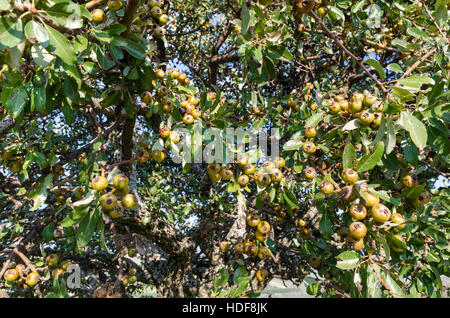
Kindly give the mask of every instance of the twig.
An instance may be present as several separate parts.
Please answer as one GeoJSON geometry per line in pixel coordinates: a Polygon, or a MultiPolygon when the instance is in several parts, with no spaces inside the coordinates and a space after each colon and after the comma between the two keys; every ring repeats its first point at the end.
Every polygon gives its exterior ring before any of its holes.
{"type": "Polygon", "coordinates": [[[310,14],[315,20],[331,39],[333,39],[336,44],[348,55],[362,68],[364,72],[368,74],[371,79],[380,87],[385,94],[388,94],[388,90],[385,88],[383,83],[378,80],[375,76],[371,74],[369,70],[365,67],[360,58],[357,57],[347,49],[337,36],[332,33],[326,26],[323,22],[316,14],[314,11],[311,11],[310,14]]]}
{"type": "MultiPolygon", "coordinates": [[[[437,50],[436,46],[435,48],[428,52],[424,55],[417,61],[407,69],[400,79],[406,78],[408,76],[418,67],[429,57],[434,54],[437,50]]],[[[394,86],[398,86],[399,85],[398,81],[397,84],[394,86]]]]}

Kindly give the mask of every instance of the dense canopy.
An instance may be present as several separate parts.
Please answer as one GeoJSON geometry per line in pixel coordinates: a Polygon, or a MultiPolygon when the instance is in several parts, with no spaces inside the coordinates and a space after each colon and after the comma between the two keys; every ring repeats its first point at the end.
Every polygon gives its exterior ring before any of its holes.
{"type": "Polygon", "coordinates": [[[449,73],[450,69],[448,1],[252,0],[208,1],[186,0],[93,0],[89,1],[47,0],[21,1],[0,0],[0,255],[1,297],[140,297],[155,289],[157,297],[258,297],[273,278],[307,284],[307,292],[318,297],[443,297],[442,275],[448,276],[449,174],[449,73]],[[252,144],[249,134],[265,133],[267,153],[262,144],[252,144]],[[237,134],[230,144],[225,137],[229,132],[237,134]]]}

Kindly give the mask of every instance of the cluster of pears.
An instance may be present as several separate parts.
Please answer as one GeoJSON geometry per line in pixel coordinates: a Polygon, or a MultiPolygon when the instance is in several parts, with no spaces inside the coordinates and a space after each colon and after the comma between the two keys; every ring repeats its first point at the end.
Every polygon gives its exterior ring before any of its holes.
{"type": "Polygon", "coordinates": [[[169,19],[168,15],[164,13],[163,12],[161,8],[162,4],[162,1],[158,0],[152,0],[148,1],[148,8],[149,6],[151,16],[154,18],[158,25],[153,28],[153,33],[155,37],[160,38],[164,37],[165,33],[164,25],[166,25],[169,19]]]}
{"type": "Polygon", "coordinates": [[[350,99],[346,99],[344,95],[338,95],[334,96],[334,100],[329,99],[325,100],[325,105],[331,114],[338,114],[347,117],[352,117],[356,118],[361,126],[369,126],[376,130],[379,127],[383,116],[384,106],[382,101],[378,100],[376,96],[370,93],[364,94],[357,91],[351,95],[350,99]]]}
{"type": "MultiPolygon", "coordinates": [[[[93,23],[97,25],[102,23],[104,20],[104,11],[101,9],[96,9],[91,12],[91,14],[93,23]]],[[[107,3],[107,8],[112,11],[118,11],[123,8],[124,4],[123,0],[109,0],[107,3]]]]}
{"type": "Polygon", "coordinates": [[[12,173],[18,173],[22,170],[23,166],[23,162],[22,158],[14,154],[14,152],[10,150],[7,150],[2,153],[1,158],[3,166],[8,168],[12,173]]]}
{"type": "Polygon", "coordinates": [[[266,161],[259,167],[249,162],[248,156],[244,154],[237,155],[236,163],[240,170],[240,174],[235,181],[233,171],[228,164],[223,167],[216,163],[212,163],[207,166],[207,171],[211,181],[214,182],[218,182],[223,179],[227,181],[231,180],[236,182],[243,187],[247,186],[250,181],[250,178],[256,182],[260,186],[266,188],[272,183],[278,184],[283,180],[284,176],[281,170],[285,167],[285,162],[284,158],[280,157],[275,158],[274,161],[266,161]]]}
{"type": "Polygon", "coordinates": [[[72,264],[71,261],[67,260],[61,261],[58,255],[56,254],[49,254],[46,258],[46,263],[48,267],[51,272],[53,278],[59,279],[63,277],[72,264]]]}
{"type": "MultiPolygon", "coordinates": [[[[290,97],[287,102],[287,104],[290,109],[292,113],[296,113],[300,111],[300,107],[298,99],[294,98],[295,97],[290,97]]],[[[312,99],[311,93],[314,88],[313,84],[309,82],[307,82],[303,90],[305,92],[304,96],[304,100],[307,102],[312,99]]],[[[313,103],[311,106],[312,110],[315,110],[317,107],[317,105],[313,103]]]]}
{"type": "Polygon", "coordinates": [[[124,276],[122,280],[122,284],[125,286],[134,284],[137,282],[137,278],[136,273],[137,273],[137,269],[132,267],[133,268],[130,268],[125,276],[124,276]]]}
{"type": "MultiPolygon", "coordinates": [[[[261,260],[265,260],[271,256],[271,250],[265,245],[263,243],[268,237],[271,227],[270,223],[261,219],[257,213],[249,213],[246,218],[247,224],[252,234],[253,240],[243,240],[236,243],[233,248],[235,260],[245,256],[249,258],[258,258],[261,260]]],[[[225,254],[230,250],[231,245],[229,241],[221,241],[219,245],[221,252],[225,254]]],[[[260,269],[256,272],[256,276],[259,281],[264,281],[268,275],[268,271],[265,269],[260,269]]]]}
{"type": "MultiPolygon", "coordinates": [[[[419,207],[423,206],[431,201],[432,197],[430,193],[426,190],[424,190],[417,198],[413,199],[412,203],[415,207],[419,207]]],[[[413,174],[406,174],[402,179],[403,186],[406,188],[414,187],[419,185],[419,181],[417,176],[413,174]]]]}
{"type": "MultiPolygon", "coordinates": [[[[9,269],[5,271],[4,276],[5,281],[13,284],[18,288],[25,289],[37,285],[40,279],[40,275],[36,272],[29,269],[23,264],[18,264],[13,268],[9,269]]],[[[57,254],[51,254],[46,257],[45,261],[48,268],[51,272],[52,277],[58,279],[62,278],[67,270],[68,270],[72,263],[69,260],[61,261],[57,254]]]]}
{"type": "Polygon", "coordinates": [[[40,280],[40,276],[37,272],[28,270],[24,264],[19,264],[14,268],[12,268],[5,271],[4,276],[5,281],[11,284],[20,289],[27,289],[28,287],[32,287],[38,284],[39,280],[40,280]]]}
{"type": "MultiPolygon", "coordinates": [[[[352,223],[346,228],[339,228],[338,234],[346,237],[346,242],[351,249],[358,251],[364,247],[364,239],[367,234],[367,229],[366,225],[363,221],[370,217],[374,223],[380,225],[386,222],[392,222],[397,229],[403,229],[406,224],[404,217],[399,213],[391,213],[388,207],[380,203],[380,198],[376,195],[371,193],[366,183],[362,182],[358,182],[359,178],[357,172],[350,168],[342,170],[342,180],[347,184],[341,190],[340,194],[341,206],[345,211],[349,213],[352,219],[352,223]],[[357,203],[354,202],[358,199],[357,203]]],[[[398,238],[403,241],[405,240],[399,236],[398,238]]],[[[396,246],[392,248],[396,251],[396,246]]]]}
{"type": "Polygon", "coordinates": [[[137,206],[138,202],[134,194],[129,194],[129,181],[128,177],[124,175],[119,173],[114,176],[112,181],[113,183],[113,187],[112,191],[108,192],[106,191],[109,185],[107,179],[103,175],[95,177],[92,181],[92,188],[97,191],[103,193],[100,198],[99,202],[104,212],[108,214],[112,218],[118,218],[124,213],[124,209],[133,209],[137,206]],[[118,200],[117,196],[121,197],[121,200],[118,200]]]}
{"type": "MultiPolygon", "coordinates": [[[[190,81],[186,74],[175,69],[169,69],[168,74],[161,68],[155,72],[158,81],[152,81],[152,85],[156,88],[156,99],[150,91],[144,91],[141,95],[141,100],[143,104],[157,103],[160,113],[165,114],[171,113],[174,109],[175,103],[171,88],[178,85],[189,86],[190,81]]],[[[190,124],[193,122],[193,118],[197,118],[201,116],[201,112],[199,110],[195,110],[195,106],[199,104],[199,99],[192,95],[190,95],[186,101],[181,102],[182,107],[186,113],[191,115],[192,122],[189,117],[183,118],[183,122],[186,124],[190,124]]]]}

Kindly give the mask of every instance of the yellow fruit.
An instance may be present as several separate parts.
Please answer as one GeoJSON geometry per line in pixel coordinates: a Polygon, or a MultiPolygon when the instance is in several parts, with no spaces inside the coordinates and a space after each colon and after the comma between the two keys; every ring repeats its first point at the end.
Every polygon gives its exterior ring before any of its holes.
{"type": "Polygon", "coordinates": [[[374,206],[373,206],[371,210],[372,217],[375,222],[385,222],[389,220],[391,216],[391,212],[390,211],[387,207],[382,204],[378,204],[374,206]]]}
{"type": "Polygon", "coordinates": [[[256,227],[260,222],[260,218],[256,213],[252,213],[248,215],[246,219],[247,220],[247,224],[251,227],[256,227]]]}
{"type": "Polygon", "coordinates": [[[128,177],[122,174],[116,174],[113,178],[113,184],[114,188],[118,189],[122,189],[126,188],[129,184],[129,180],[128,177]]]}
{"type": "Polygon", "coordinates": [[[14,281],[18,279],[19,275],[18,271],[15,269],[7,269],[9,270],[5,271],[4,276],[5,281],[10,282],[14,281]]]}
{"type": "Polygon", "coordinates": [[[38,273],[36,272],[30,272],[32,273],[28,274],[26,281],[26,284],[31,287],[36,286],[38,282],[40,277],[38,273]]]}
{"type": "Polygon", "coordinates": [[[123,206],[128,209],[133,209],[137,206],[138,202],[134,194],[125,194],[127,195],[123,196],[122,201],[123,206]]]}
{"type": "Polygon", "coordinates": [[[396,228],[401,230],[401,229],[405,228],[406,224],[406,222],[403,216],[399,213],[393,213],[391,216],[391,221],[396,224],[398,224],[399,225],[393,226],[396,228]]]}
{"type": "Polygon", "coordinates": [[[257,276],[258,281],[262,282],[268,277],[269,273],[266,269],[258,269],[256,273],[256,278],[257,276]]]}
{"type": "Polygon", "coordinates": [[[100,9],[96,9],[91,13],[94,24],[99,24],[103,22],[104,16],[104,12],[100,9]]]}
{"type": "Polygon", "coordinates": [[[243,174],[239,176],[237,180],[238,184],[242,186],[246,186],[247,185],[249,181],[249,177],[247,175],[243,174]]]}
{"type": "Polygon", "coordinates": [[[266,221],[261,221],[257,226],[257,231],[263,234],[267,234],[270,230],[270,224],[266,221]]]}
{"type": "Polygon", "coordinates": [[[51,254],[46,257],[46,264],[51,267],[53,267],[57,265],[59,261],[59,258],[57,254],[51,254]]]}
{"type": "Polygon", "coordinates": [[[116,219],[114,218],[118,218],[124,213],[124,209],[122,203],[123,202],[117,201],[117,203],[114,208],[115,209],[110,210],[108,214],[111,218],[116,219]]]}
{"type": "Polygon", "coordinates": [[[152,159],[157,162],[161,162],[165,159],[166,155],[163,151],[157,150],[153,150],[152,153],[152,159]]]}

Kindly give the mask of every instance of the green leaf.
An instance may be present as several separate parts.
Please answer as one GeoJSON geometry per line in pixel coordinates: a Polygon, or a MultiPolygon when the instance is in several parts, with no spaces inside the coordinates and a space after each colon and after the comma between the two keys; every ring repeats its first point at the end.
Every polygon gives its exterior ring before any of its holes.
{"type": "Polygon", "coordinates": [[[52,240],[54,236],[54,233],[55,227],[53,223],[51,223],[44,228],[42,232],[42,237],[45,242],[48,242],[52,240]]]}
{"type": "Polygon", "coordinates": [[[52,178],[53,176],[54,175],[50,174],[45,177],[45,179],[40,181],[30,193],[30,197],[34,202],[33,207],[29,210],[31,211],[35,211],[45,202],[47,198],[48,192],[47,190],[52,186],[52,178]]]}
{"type": "Polygon", "coordinates": [[[241,17],[242,23],[241,32],[244,36],[246,34],[249,28],[250,24],[250,13],[248,8],[245,2],[244,2],[242,6],[241,17]]]}
{"type": "Polygon", "coordinates": [[[44,26],[48,32],[50,45],[48,48],[51,50],[67,64],[72,65],[76,63],[76,57],[74,49],[72,45],[65,36],[55,29],[47,25],[44,26]]]}
{"type": "Polygon", "coordinates": [[[384,78],[385,80],[386,74],[383,68],[379,62],[377,60],[373,59],[369,59],[365,62],[369,65],[375,69],[383,80],[384,78]]]}
{"type": "Polygon", "coordinates": [[[366,0],[362,0],[360,1],[356,4],[353,5],[351,9],[352,14],[357,12],[363,8],[366,2],[366,0]]]}
{"type": "Polygon", "coordinates": [[[448,11],[445,5],[446,4],[439,6],[435,13],[435,17],[437,24],[441,27],[443,27],[446,22],[447,24],[448,20],[448,11]]]}
{"type": "Polygon", "coordinates": [[[25,35],[27,39],[33,39],[33,38],[37,40],[41,46],[46,47],[49,45],[49,36],[47,31],[42,24],[36,21],[32,20],[31,20],[25,25],[24,32],[25,30],[25,35]]]}
{"type": "Polygon", "coordinates": [[[22,114],[25,107],[28,101],[28,96],[25,87],[20,87],[22,88],[17,88],[13,89],[13,93],[8,99],[6,103],[6,108],[9,114],[14,118],[19,118],[22,114]]]}
{"type": "Polygon", "coordinates": [[[371,188],[369,188],[369,192],[378,196],[383,200],[392,204],[396,206],[400,206],[401,204],[401,200],[399,199],[390,197],[387,193],[388,192],[382,191],[384,190],[377,191],[371,188]]]}
{"type": "Polygon", "coordinates": [[[324,115],[324,112],[321,111],[313,115],[307,119],[305,123],[305,127],[313,127],[317,125],[322,119],[324,115]]]}
{"type": "Polygon", "coordinates": [[[386,147],[386,154],[390,154],[393,150],[395,148],[396,142],[396,136],[392,119],[388,118],[387,121],[387,128],[386,147]]]}
{"type": "Polygon", "coordinates": [[[400,73],[404,73],[400,65],[396,63],[392,63],[387,66],[387,69],[393,72],[400,73]]]}
{"type": "Polygon", "coordinates": [[[359,261],[360,256],[357,252],[353,251],[346,251],[335,257],[340,260],[338,261],[337,262],[336,267],[337,267],[344,270],[348,270],[356,268],[359,261]]]}
{"type": "Polygon", "coordinates": [[[415,199],[420,196],[420,194],[424,191],[425,187],[422,185],[417,185],[419,186],[414,186],[405,188],[402,192],[402,196],[412,200],[415,199]]]}
{"type": "Polygon", "coordinates": [[[235,290],[231,295],[231,298],[235,298],[242,295],[242,294],[245,290],[249,284],[251,280],[251,277],[249,276],[247,277],[239,277],[237,280],[238,286],[235,290]]]}
{"type": "Polygon", "coordinates": [[[357,119],[354,119],[348,122],[342,127],[342,131],[348,131],[357,129],[361,126],[357,119]]]}
{"type": "Polygon", "coordinates": [[[37,110],[38,112],[42,113],[46,113],[46,86],[42,86],[38,87],[34,86],[31,88],[30,95],[31,111],[37,110]]]}
{"type": "Polygon", "coordinates": [[[330,5],[329,4],[328,8],[333,15],[337,18],[343,21],[345,21],[345,16],[343,12],[338,8],[334,6],[330,5]]]}
{"type": "Polygon", "coordinates": [[[9,1],[7,0],[0,0],[0,11],[6,11],[10,9],[11,7],[11,5],[9,1]]]}
{"type": "Polygon", "coordinates": [[[384,144],[385,143],[381,142],[376,145],[373,153],[364,155],[360,160],[358,164],[357,171],[361,173],[362,172],[368,171],[374,168],[381,159],[383,155],[384,151],[384,144]]]}
{"type": "Polygon", "coordinates": [[[372,263],[368,266],[367,267],[367,277],[366,281],[367,289],[367,297],[372,298],[378,298],[382,297],[381,285],[381,281],[380,283],[377,273],[380,271],[378,265],[372,263]]]}
{"type": "Polygon", "coordinates": [[[411,139],[414,143],[419,149],[423,149],[426,145],[427,141],[427,131],[425,125],[421,121],[411,114],[405,111],[401,111],[401,116],[399,122],[403,127],[403,128],[409,132],[411,139]]]}
{"type": "Polygon", "coordinates": [[[288,140],[283,146],[283,150],[288,151],[297,150],[302,146],[303,142],[299,140],[288,140]]]}
{"type": "Polygon", "coordinates": [[[127,40],[127,45],[123,48],[134,57],[141,60],[145,58],[146,56],[146,47],[143,45],[139,43],[135,42],[131,40],[127,40]]]}
{"type": "Polygon", "coordinates": [[[66,227],[71,227],[76,224],[80,223],[80,222],[84,216],[88,213],[89,209],[89,207],[85,207],[87,208],[80,209],[76,209],[69,214],[60,224],[61,226],[66,227]]]}
{"type": "Polygon", "coordinates": [[[342,159],[343,169],[352,168],[354,165],[356,157],[356,152],[355,148],[351,142],[351,138],[350,133],[347,138],[345,147],[343,153],[342,159]]]}
{"type": "Polygon", "coordinates": [[[33,45],[31,48],[31,52],[33,59],[37,65],[38,65],[43,68],[49,65],[55,58],[56,57],[52,55],[42,46],[37,46],[33,45]]]}
{"type": "Polygon", "coordinates": [[[299,204],[296,197],[290,189],[286,188],[284,194],[283,192],[283,197],[287,204],[292,208],[299,208],[299,204]]]}
{"type": "Polygon", "coordinates": [[[329,237],[333,232],[333,224],[328,214],[327,210],[324,210],[322,216],[320,220],[319,229],[319,230],[324,236],[325,237],[329,237]]]}
{"type": "Polygon", "coordinates": [[[86,214],[81,221],[78,229],[77,238],[77,245],[78,247],[82,247],[87,245],[91,239],[96,227],[97,217],[97,213],[102,213],[100,208],[97,209],[86,214]]]}
{"type": "Polygon", "coordinates": [[[435,81],[431,78],[426,76],[414,75],[403,79],[401,79],[397,82],[402,85],[404,88],[414,92],[420,90],[422,85],[425,84],[434,85],[435,81]]]}
{"type": "Polygon", "coordinates": [[[387,287],[395,294],[392,296],[402,298],[406,296],[404,292],[391,276],[389,272],[386,269],[385,272],[385,281],[387,287]]]}
{"type": "Polygon", "coordinates": [[[16,47],[22,41],[23,33],[23,28],[22,21],[18,20],[14,22],[5,17],[0,17],[0,50],[10,48],[16,47]]]}

